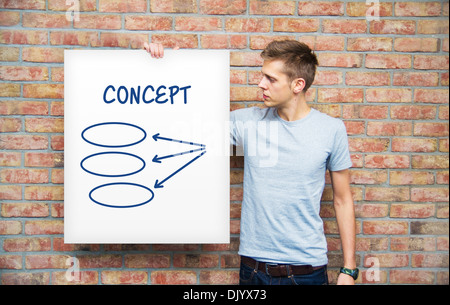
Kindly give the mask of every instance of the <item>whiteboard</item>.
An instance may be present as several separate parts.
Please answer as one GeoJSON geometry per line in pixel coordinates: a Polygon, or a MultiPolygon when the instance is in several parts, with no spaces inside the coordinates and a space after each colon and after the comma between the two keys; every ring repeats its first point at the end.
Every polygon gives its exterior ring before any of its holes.
{"type": "Polygon", "coordinates": [[[167,50],[163,59],[155,59],[143,50],[65,50],[64,59],[64,243],[229,243],[229,50],[167,50]]]}

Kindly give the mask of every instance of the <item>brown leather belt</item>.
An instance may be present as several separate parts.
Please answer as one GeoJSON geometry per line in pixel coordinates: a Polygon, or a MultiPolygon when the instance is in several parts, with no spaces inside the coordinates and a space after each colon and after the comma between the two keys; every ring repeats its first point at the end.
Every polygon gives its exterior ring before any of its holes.
{"type": "Polygon", "coordinates": [[[294,275],[303,275],[310,274],[314,271],[322,268],[326,266],[326,265],[314,267],[310,265],[299,265],[279,264],[275,264],[259,262],[249,257],[241,256],[241,262],[250,267],[263,272],[271,276],[280,277],[294,275]]]}

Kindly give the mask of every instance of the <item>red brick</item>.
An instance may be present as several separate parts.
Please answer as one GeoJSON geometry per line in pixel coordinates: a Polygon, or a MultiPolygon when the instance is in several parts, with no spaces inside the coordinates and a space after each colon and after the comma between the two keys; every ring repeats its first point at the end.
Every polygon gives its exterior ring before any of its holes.
{"type": "Polygon", "coordinates": [[[310,2],[300,1],[298,8],[298,15],[305,15],[309,16],[314,15],[318,16],[322,15],[327,16],[342,16],[344,13],[344,4],[339,1],[330,1],[332,2],[318,1],[310,2]]]}
{"type": "Polygon", "coordinates": [[[129,268],[170,268],[170,256],[165,254],[126,254],[125,257],[125,266],[129,268]]]}
{"type": "Polygon", "coordinates": [[[44,44],[44,45],[48,43],[47,31],[37,30],[0,30],[0,43],[3,44],[34,44],[32,45],[44,44]]]}
{"type": "MultiPolygon", "coordinates": [[[[345,48],[345,37],[337,36],[313,36],[311,40],[312,44],[313,45],[309,47],[313,49],[311,50],[322,51],[343,51],[345,48]]],[[[307,44],[308,44],[305,40],[306,37],[303,37],[299,40],[301,41],[307,44]]]]}
{"type": "Polygon", "coordinates": [[[15,11],[0,11],[0,26],[13,26],[19,24],[20,20],[20,13],[15,11]]]}
{"type": "Polygon", "coordinates": [[[348,119],[358,119],[362,118],[371,119],[383,119],[387,118],[388,112],[388,106],[375,106],[353,105],[343,105],[343,118],[348,119]]]}
{"type": "Polygon", "coordinates": [[[385,72],[347,72],[345,78],[346,76],[346,85],[369,86],[381,86],[390,84],[390,77],[389,73],[385,72]]]}
{"type": "Polygon", "coordinates": [[[133,271],[122,270],[118,271],[101,271],[101,280],[102,284],[134,284],[132,285],[139,284],[147,284],[148,278],[148,272],[144,271],[133,271]]]}
{"type": "Polygon", "coordinates": [[[56,272],[52,272],[52,284],[55,285],[68,285],[72,284],[79,285],[93,285],[98,284],[98,272],[96,271],[85,271],[81,270],[83,271],[79,271],[79,277],[74,276],[72,280],[68,280],[67,277],[67,271],[56,272]]]}
{"type": "Polygon", "coordinates": [[[319,65],[325,67],[329,66],[334,67],[353,68],[357,68],[361,67],[363,58],[363,54],[345,53],[347,54],[335,53],[319,53],[318,56],[319,65]]]}
{"type": "Polygon", "coordinates": [[[429,16],[440,16],[441,12],[441,2],[396,2],[394,8],[395,12],[395,16],[401,16],[410,17],[414,16],[418,17],[429,16]]]}
{"type": "Polygon", "coordinates": [[[191,285],[197,283],[197,277],[196,272],[192,271],[179,271],[172,270],[168,271],[151,271],[151,284],[175,285],[186,284],[191,285]]]}
{"type": "Polygon", "coordinates": [[[424,188],[412,188],[411,191],[411,200],[414,202],[448,202],[449,200],[449,192],[448,188],[428,188],[422,187],[424,188]]]}
{"type": "Polygon", "coordinates": [[[20,150],[41,149],[47,149],[48,145],[48,139],[46,136],[34,135],[0,135],[0,149],[10,149],[14,150],[16,149],[20,150]]]}
{"type": "Polygon", "coordinates": [[[95,46],[111,47],[130,48],[137,49],[141,49],[143,45],[147,40],[147,34],[134,34],[122,33],[106,32],[102,32],[100,38],[100,44],[95,46]]]}
{"type": "Polygon", "coordinates": [[[48,204],[44,203],[34,202],[21,202],[19,203],[3,203],[2,208],[2,216],[5,217],[48,217],[48,204]]]}
{"type": "Polygon", "coordinates": [[[1,280],[2,280],[2,284],[7,285],[48,285],[50,281],[50,277],[49,272],[34,272],[32,273],[7,273],[3,274],[1,280]]]}
{"type": "Polygon", "coordinates": [[[153,34],[152,37],[152,42],[156,43],[160,43],[167,47],[172,48],[177,46],[181,48],[197,48],[198,44],[197,35],[193,34],[168,34],[164,35],[160,34],[153,34]]]}
{"type": "Polygon", "coordinates": [[[270,19],[262,18],[227,18],[225,21],[225,27],[226,31],[231,32],[269,32],[271,29],[271,23],[270,19]]]}
{"type": "Polygon", "coordinates": [[[201,271],[200,274],[200,284],[224,284],[233,285],[238,283],[239,281],[239,272],[237,271],[232,271],[218,270],[216,271],[201,271]]]}
{"type": "Polygon", "coordinates": [[[396,38],[394,44],[394,50],[398,52],[439,52],[440,43],[439,39],[435,38],[396,38]]]}
{"type": "Polygon", "coordinates": [[[412,123],[408,122],[368,122],[367,129],[367,135],[374,136],[408,136],[412,135],[412,123]]]}
{"type": "Polygon", "coordinates": [[[48,102],[34,101],[0,101],[0,114],[5,115],[48,115],[48,102]]]}
{"type": "Polygon", "coordinates": [[[411,270],[398,270],[392,269],[394,270],[390,270],[390,284],[427,284],[429,285],[434,283],[435,275],[433,271],[425,271],[419,270],[421,271],[411,270]]]}
{"type": "Polygon", "coordinates": [[[373,235],[379,235],[377,234],[386,235],[403,235],[408,233],[408,221],[391,221],[393,220],[387,221],[382,220],[372,221],[367,221],[369,220],[363,222],[363,230],[364,234],[373,235]]]}
{"type": "Polygon", "coordinates": [[[240,15],[245,13],[247,8],[247,1],[243,0],[200,0],[199,5],[200,11],[202,14],[223,15],[240,15]]]}
{"type": "Polygon", "coordinates": [[[231,52],[230,59],[230,65],[233,66],[248,66],[252,67],[257,66],[261,66],[263,62],[263,61],[259,53],[253,52],[231,52]]]}
{"type": "Polygon", "coordinates": [[[346,12],[348,16],[355,17],[359,17],[374,16],[370,13],[377,13],[381,17],[385,17],[392,16],[392,3],[388,2],[376,2],[377,8],[375,11],[375,2],[347,2],[346,5],[346,12]]]}
{"type": "Polygon", "coordinates": [[[126,15],[125,18],[125,29],[130,30],[137,30],[144,31],[142,30],[153,31],[167,31],[172,29],[172,17],[160,16],[152,16],[144,15],[146,16],[134,15],[126,15]]]}
{"type": "Polygon", "coordinates": [[[448,169],[449,165],[449,159],[448,155],[414,155],[416,156],[412,156],[412,168],[423,169],[448,169]]]}
{"type": "Polygon", "coordinates": [[[61,167],[63,166],[64,158],[62,153],[35,152],[28,152],[26,153],[25,154],[25,166],[30,167],[61,167]]]}
{"type": "Polygon", "coordinates": [[[433,268],[448,268],[449,266],[449,258],[448,254],[422,254],[416,253],[418,254],[412,254],[412,267],[433,268]]]}
{"type": "Polygon", "coordinates": [[[47,269],[51,268],[58,269],[67,269],[66,260],[71,256],[65,255],[53,255],[41,254],[39,255],[30,255],[26,256],[25,260],[26,268],[29,269],[47,269]]]}
{"type": "Polygon", "coordinates": [[[49,183],[49,175],[47,169],[2,169],[0,172],[0,181],[3,183],[49,183]]]}
{"type": "Polygon", "coordinates": [[[322,20],[322,33],[334,33],[351,34],[366,33],[367,29],[367,24],[366,20],[341,20],[327,19],[322,20]]]}
{"type": "Polygon", "coordinates": [[[12,1],[2,0],[4,1],[0,1],[0,7],[3,8],[13,9],[34,10],[45,10],[46,5],[46,1],[44,0],[30,0],[12,1]]]}
{"type": "Polygon", "coordinates": [[[370,54],[366,54],[366,60],[365,65],[367,68],[386,69],[407,69],[411,68],[412,62],[411,55],[404,55],[392,54],[386,55],[370,54]]]}
{"type": "Polygon", "coordinates": [[[338,71],[325,71],[321,70],[316,72],[316,75],[314,80],[313,85],[332,85],[341,84],[343,79],[343,77],[342,72],[338,71]]]}
{"type": "Polygon", "coordinates": [[[23,61],[32,62],[55,63],[64,63],[64,49],[58,48],[51,48],[31,47],[27,47],[22,49],[22,57],[23,61]]]}
{"type": "Polygon", "coordinates": [[[389,139],[382,139],[362,138],[351,138],[348,140],[349,144],[349,150],[352,152],[382,152],[387,151],[389,144],[389,139]]]}
{"type": "Polygon", "coordinates": [[[120,15],[115,15],[93,14],[80,14],[78,22],[75,18],[74,22],[74,28],[89,29],[121,29],[122,26],[121,17],[120,15]]]}
{"type": "Polygon", "coordinates": [[[418,20],[417,33],[418,34],[449,34],[449,20],[447,19],[430,19],[428,20],[418,20]]]}
{"type": "Polygon", "coordinates": [[[413,20],[383,20],[376,21],[370,21],[370,34],[385,34],[406,35],[414,35],[416,28],[416,22],[413,20]]]}
{"type": "Polygon", "coordinates": [[[22,122],[20,118],[9,118],[3,117],[5,118],[0,118],[0,132],[16,132],[21,131],[22,127],[22,122]]]}
{"type": "Polygon", "coordinates": [[[250,0],[250,14],[263,15],[295,15],[295,1],[266,1],[250,0]]]}
{"type": "Polygon", "coordinates": [[[392,151],[405,152],[433,152],[437,150],[437,142],[435,139],[403,138],[397,138],[392,140],[392,151]]]}
{"type": "Polygon", "coordinates": [[[362,103],[364,95],[363,89],[357,88],[318,88],[318,102],[325,103],[340,103],[344,102],[357,103],[362,103]]]}
{"type": "Polygon", "coordinates": [[[30,235],[42,235],[59,234],[63,234],[64,232],[64,225],[63,220],[35,220],[33,221],[26,221],[25,224],[25,234],[30,235]]]}
{"type": "Polygon", "coordinates": [[[22,23],[23,27],[46,28],[66,28],[71,27],[71,22],[67,19],[65,14],[58,14],[36,13],[23,13],[22,18],[22,23]]]}
{"type": "Polygon", "coordinates": [[[52,150],[64,150],[64,136],[58,135],[52,135],[51,138],[51,146],[52,150]]]}
{"type": "MultiPolygon", "coordinates": [[[[95,32],[87,32],[83,31],[78,32],[74,31],[50,31],[50,45],[77,45],[86,46],[93,45],[93,46],[98,44],[98,34],[95,32]]],[[[53,71],[54,67],[52,70],[53,71]]]]}
{"type": "Polygon", "coordinates": [[[419,136],[440,137],[444,137],[449,135],[449,124],[447,123],[416,123],[414,126],[414,135],[419,136]]]}
{"type": "Polygon", "coordinates": [[[365,130],[365,125],[364,121],[346,121],[344,122],[347,132],[347,134],[350,135],[364,134],[365,130]]]}
{"type": "Polygon", "coordinates": [[[25,130],[28,132],[53,132],[53,133],[57,132],[61,133],[64,132],[64,120],[60,118],[26,118],[25,121],[25,130]]]}
{"type": "Polygon", "coordinates": [[[118,13],[137,12],[146,12],[147,8],[147,0],[99,0],[99,12],[114,12],[118,13]]]}
{"type": "Polygon", "coordinates": [[[150,1],[150,11],[154,13],[196,13],[197,9],[196,0],[163,0],[161,1],[150,1]]]}
{"type": "Polygon", "coordinates": [[[415,91],[414,98],[414,102],[421,103],[426,103],[445,104],[449,104],[449,90],[447,89],[416,89],[415,91]]]}
{"type": "Polygon", "coordinates": [[[61,186],[26,186],[25,189],[25,199],[28,200],[56,200],[60,201],[64,200],[64,188],[61,186]]]}
{"type": "Polygon", "coordinates": [[[404,171],[394,171],[390,170],[389,179],[391,185],[421,185],[434,184],[434,177],[433,173],[429,172],[404,171]]]}
{"type": "Polygon", "coordinates": [[[274,18],[273,25],[273,31],[276,32],[317,32],[319,27],[319,19],[303,19],[281,18],[274,18]]]}
{"type": "Polygon", "coordinates": [[[349,37],[347,43],[347,51],[370,51],[387,52],[392,51],[393,39],[391,38],[380,37],[368,38],[367,37],[361,38],[353,38],[349,37]]]}
{"type": "Polygon", "coordinates": [[[206,49],[243,49],[247,47],[247,37],[244,35],[235,35],[213,34],[205,34],[200,37],[201,48],[206,49]]]}
{"type": "Polygon", "coordinates": [[[27,81],[43,81],[48,80],[48,68],[44,67],[35,67],[13,66],[0,66],[0,80],[27,81]]]}
{"type": "Polygon", "coordinates": [[[410,199],[410,195],[409,188],[405,187],[366,187],[365,200],[374,201],[396,201],[394,202],[403,201],[407,201],[410,199]]]}
{"type": "MultiPolygon", "coordinates": [[[[22,232],[22,222],[20,221],[16,221],[0,220],[0,235],[14,235],[21,234],[22,232]]],[[[7,198],[2,198],[2,186],[0,186],[0,199],[9,199],[7,198]]]]}
{"type": "Polygon", "coordinates": [[[173,264],[175,268],[213,268],[218,267],[219,260],[219,256],[216,254],[174,254],[174,260],[173,264]]]}
{"type": "Polygon", "coordinates": [[[438,86],[439,80],[439,74],[436,72],[394,72],[393,81],[393,86],[431,86],[433,87],[438,86]]]}
{"type": "Polygon", "coordinates": [[[371,267],[371,263],[368,263],[368,260],[372,258],[376,258],[379,262],[379,266],[382,268],[391,267],[405,267],[409,265],[409,255],[407,254],[395,254],[387,253],[385,254],[371,254],[365,255],[364,260],[363,266],[366,267],[371,267]]]}
{"type": "Polygon", "coordinates": [[[391,112],[390,114],[392,119],[411,120],[425,120],[432,119],[436,117],[436,107],[432,106],[391,106],[391,112]]]}
{"type": "Polygon", "coordinates": [[[0,83],[0,96],[3,97],[19,97],[21,94],[21,86],[20,84],[8,83],[0,83]]]}
{"type": "Polygon", "coordinates": [[[366,155],[365,158],[365,167],[368,168],[409,168],[410,164],[410,161],[409,156],[405,155],[366,155]]]}
{"type": "MultiPolygon", "coordinates": [[[[67,11],[73,4],[73,2],[67,2],[67,4],[65,0],[49,0],[48,3],[48,9],[52,11],[67,11]]],[[[79,7],[80,11],[84,12],[85,11],[94,11],[98,10],[96,4],[97,0],[82,0],[80,1],[79,2],[79,7]]]]}
{"type": "Polygon", "coordinates": [[[0,61],[11,61],[11,62],[20,60],[19,59],[19,55],[20,51],[19,48],[13,47],[0,47],[0,61]]]}
{"type": "Polygon", "coordinates": [[[20,255],[0,255],[0,269],[14,269],[19,270],[17,269],[22,269],[22,256],[20,255]]]}
{"type": "Polygon", "coordinates": [[[426,238],[418,237],[392,237],[391,240],[391,250],[396,251],[436,251],[436,239],[431,237],[424,237],[426,238]]]}
{"type": "Polygon", "coordinates": [[[435,213],[435,204],[392,204],[390,210],[390,218],[426,218],[433,217],[435,213]]]}
{"type": "MultiPolygon", "coordinates": [[[[250,36],[250,49],[257,50],[261,50],[265,48],[270,42],[277,40],[282,40],[295,39],[294,37],[281,35],[266,36],[258,35],[254,35],[250,36]]],[[[258,57],[260,57],[259,53],[258,52],[258,57]]]]}
{"type": "Polygon", "coordinates": [[[180,31],[217,31],[222,29],[222,23],[221,19],[214,17],[177,17],[175,20],[175,30],[180,31]]]}
{"type": "Polygon", "coordinates": [[[414,60],[414,69],[435,70],[444,70],[448,68],[449,64],[449,56],[431,55],[415,55],[414,60]]]}
{"type": "Polygon", "coordinates": [[[63,84],[23,84],[23,96],[27,98],[43,98],[58,99],[62,99],[64,95],[64,88],[63,84]]]}
{"type": "Polygon", "coordinates": [[[0,166],[20,166],[21,164],[21,153],[19,152],[0,152],[0,166]]]}
{"type": "Polygon", "coordinates": [[[51,251],[51,239],[48,237],[34,237],[36,238],[30,237],[30,238],[27,237],[23,238],[15,238],[5,239],[3,245],[4,250],[8,252],[26,252],[30,251],[34,252],[43,251],[51,251]]]}

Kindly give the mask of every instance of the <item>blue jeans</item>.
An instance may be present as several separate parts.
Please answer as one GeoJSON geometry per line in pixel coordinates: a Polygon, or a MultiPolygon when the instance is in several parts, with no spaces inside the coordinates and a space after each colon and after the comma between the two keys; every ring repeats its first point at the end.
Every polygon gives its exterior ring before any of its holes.
{"type": "Polygon", "coordinates": [[[314,271],[310,274],[302,275],[294,275],[283,277],[275,277],[267,274],[259,270],[255,270],[254,267],[255,266],[251,267],[241,262],[240,269],[239,277],[240,279],[239,284],[242,285],[328,285],[327,267],[325,265],[324,267],[314,271]]]}

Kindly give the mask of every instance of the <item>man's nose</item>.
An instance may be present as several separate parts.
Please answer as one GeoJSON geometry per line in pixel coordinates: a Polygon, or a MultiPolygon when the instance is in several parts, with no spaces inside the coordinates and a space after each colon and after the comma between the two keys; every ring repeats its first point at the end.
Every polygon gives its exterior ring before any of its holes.
{"type": "Polygon", "coordinates": [[[258,87],[265,90],[266,89],[267,89],[265,80],[263,79],[265,78],[262,78],[258,85],[258,87]]]}

